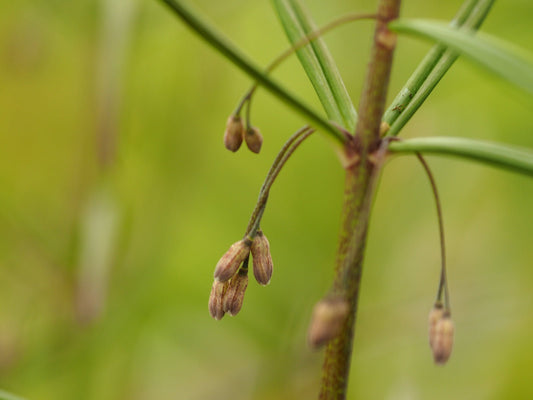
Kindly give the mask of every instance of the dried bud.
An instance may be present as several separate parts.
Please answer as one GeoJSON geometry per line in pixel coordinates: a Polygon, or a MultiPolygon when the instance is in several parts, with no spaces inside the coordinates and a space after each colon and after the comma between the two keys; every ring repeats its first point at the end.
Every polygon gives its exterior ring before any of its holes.
{"type": "Polygon", "coordinates": [[[242,263],[249,255],[251,242],[247,239],[242,239],[232,245],[226,253],[222,257],[217,264],[214,274],[214,277],[221,282],[226,282],[234,276],[242,263]]]}
{"type": "Polygon", "coordinates": [[[229,314],[229,315],[234,316],[239,312],[242,307],[245,291],[247,287],[248,283],[248,268],[241,268],[237,274],[229,281],[227,290],[224,295],[223,302],[223,310],[229,314]]]}
{"type": "Polygon", "coordinates": [[[226,129],[224,135],[224,144],[227,149],[233,152],[237,151],[240,147],[242,143],[244,134],[244,126],[241,117],[238,115],[232,115],[227,119],[226,129]]]}
{"type": "Polygon", "coordinates": [[[433,348],[436,332],[436,327],[439,320],[443,317],[444,311],[443,307],[441,303],[437,302],[432,309],[429,314],[428,320],[429,334],[429,342],[430,348],[433,348]]]}
{"type": "Polygon", "coordinates": [[[432,341],[433,345],[432,348],[434,360],[436,364],[441,365],[445,364],[449,358],[451,354],[453,346],[454,324],[448,313],[445,313],[442,318],[439,319],[435,327],[434,339],[432,341]]]}
{"type": "Polygon", "coordinates": [[[269,284],[270,282],[273,270],[273,264],[268,240],[262,231],[258,231],[251,246],[251,251],[253,259],[253,270],[255,278],[259,284],[264,286],[269,284]]]}
{"type": "Polygon", "coordinates": [[[209,299],[209,310],[210,314],[214,319],[219,320],[224,316],[225,312],[223,306],[223,301],[224,295],[227,289],[228,283],[223,283],[215,279],[213,283],[209,299]]]}
{"type": "Polygon", "coordinates": [[[263,138],[258,128],[254,127],[249,127],[244,136],[247,145],[250,150],[255,153],[259,153],[263,142],[263,138]]]}
{"type": "Polygon", "coordinates": [[[344,323],[349,313],[349,305],[346,299],[339,297],[330,297],[322,300],[315,305],[308,334],[308,340],[312,348],[318,348],[324,345],[332,339],[336,337],[341,331],[344,323]]]}

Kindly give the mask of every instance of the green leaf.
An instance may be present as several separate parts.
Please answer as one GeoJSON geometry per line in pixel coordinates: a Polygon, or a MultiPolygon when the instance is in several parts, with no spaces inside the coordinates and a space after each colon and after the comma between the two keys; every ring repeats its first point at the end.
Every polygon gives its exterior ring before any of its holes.
{"type": "MultiPolygon", "coordinates": [[[[439,43],[433,46],[421,62],[385,112],[383,120],[391,126],[387,136],[396,136],[427,98],[458,57],[458,53],[439,43]]],[[[457,28],[461,27],[476,30],[480,27],[492,7],[494,0],[466,0],[450,23],[451,27],[457,28]]]]}
{"type": "Polygon", "coordinates": [[[397,20],[389,24],[390,29],[402,33],[408,33],[431,39],[444,44],[470,58],[489,70],[500,76],[509,82],[533,95],[533,57],[510,43],[501,40],[487,34],[479,34],[474,36],[472,30],[463,30],[451,28],[439,21],[423,20],[397,20]]]}
{"type": "Polygon", "coordinates": [[[456,137],[428,137],[426,138],[416,138],[399,141],[394,141],[390,143],[389,150],[394,153],[408,153],[419,152],[424,154],[429,153],[445,155],[453,155],[487,163],[491,165],[527,175],[533,176],[533,153],[530,149],[490,142],[456,137]]]}
{"type": "MultiPolygon", "coordinates": [[[[325,44],[321,38],[317,38],[308,45],[298,50],[297,55],[321,102],[329,118],[351,131],[355,129],[357,114],[334,61],[325,44]]],[[[303,6],[296,0],[273,0],[273,4],[277,12],[289,40],[294,45],[307,35],[317,30],[317,27],[303,6]]]]}

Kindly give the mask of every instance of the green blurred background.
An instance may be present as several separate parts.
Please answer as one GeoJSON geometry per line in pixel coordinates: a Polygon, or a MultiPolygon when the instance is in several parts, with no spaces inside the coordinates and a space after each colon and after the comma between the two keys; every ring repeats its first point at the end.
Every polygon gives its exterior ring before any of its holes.
{"type": "MultiPolygon", "coordinates": [[[[155,0],[0,1],[0,388],[30,399],[187,399],[315,399],[323,354],[307,349],[306,330],[313,304],[321,298],[331,281],[342,197],[343,173],[327,139],[317,133],[297,151],[274,185],[262,225],[273,249],[274,277],[266,289],[251,281],[239,316],[214,322],[206,308],[215,264],[228,247],[242,236],[268,166],[287,137],[306,122],[261,89],[255,98],[252,118],[266,138],[259,157],[243,149],[234,155],[223,148],[222,135],[226,119],[251,81],[196,37],[155,0]]],[[[439,185],[443,203],[456,340],[453,356],[444,368],[434,366],[427,343],[426,319],[437,287],[439,260],[437,225],[429,184],[414,157],[398,157],[387,164],[373,211],[349,389],[349,399],[533,399],[533,248],[533,183],[529,178],[456,159],[428,157],[439,185]]],[[[494,140],[533,147],[532,100],[466,61],[460,59],[404,131],[403,136],[453,135],[494,140]]],[[[194,1],[195,6],[263,66],[288,45],[269,1],[194,1]]],[[[356,104],[362,86],[373,24],[361,21],[328,34],[326,39],[356,104]]],[[[529,0],[497,2],[483,29],[533,51],[532,5],[529,0]]],[[[400,39],[391,84],[391,96],[397,92],[430,45],[410,38],[400,39]]],[[[375,1],[306,1],[319,25],[345,12],[375,10],[375,1]]],[[[402,16],[451,19],[461,1],[405,0],[402,16]]],[[[296,59],[289,60],[274,76],[318,110],[320,106],[296,59]]]]}

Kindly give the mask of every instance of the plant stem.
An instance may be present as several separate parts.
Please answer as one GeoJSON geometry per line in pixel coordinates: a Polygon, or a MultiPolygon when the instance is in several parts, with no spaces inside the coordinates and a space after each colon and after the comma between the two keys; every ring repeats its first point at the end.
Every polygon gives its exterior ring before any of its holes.
{"type": "Polygon", "coordinates": [[[382,0],[378,12],[378,17],[374,39],[374,45],[368,69],[368,72],[360,103],[360,113],[365,113],[366,117],[359,120],[355,133],[356,142],[360,145],[363,152],[362,156],[365,157],[365,151],[369,150],[372,151],[376,149],[380,137],[379,132],[381,119],[384,111],[386,98],[396,39],[396,35],[388,29],[387,24],[398,16],[398,11],[399,7],[395,7],[400,1],[388,1],[382,0]]]}
{"type": "Polygon", "coordinates": [[[340,236],[337,255],[335,275],[332,292],[345,297],[349,305],[349,312],[343,324],[343,328],[339,336],[328,343],[324,360],[320,400],[340,400],[345,399],[350,366],[358,299],[368,224],[377,171],[374,161],[379,167],[379,156],[377,163],[369,156],[377,150],[379,155],[379,129],[384,109],[396,36],[387,29],[387,22],[398,17],[401,0],[379,0],[378,15],[373,48],[367,76],[360,102],[359,118],[355,134],[355,140],[348,152],[354,152],[353,162],[347,166],[340,236]]]}

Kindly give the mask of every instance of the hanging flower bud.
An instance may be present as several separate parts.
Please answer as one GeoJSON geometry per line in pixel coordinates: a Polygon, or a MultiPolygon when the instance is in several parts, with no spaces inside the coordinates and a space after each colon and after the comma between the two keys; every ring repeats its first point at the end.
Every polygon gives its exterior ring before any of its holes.
{"type": "Polygon", "coordinates": [[[244,126],[241,117],[238,115],[233,114],[228,118],[224,135],[224,144],[227,149],[233,152],[237,151],[240,147],[242,143],[244,134],[244,126]]]}
{"type": "Polygon", "coordinates": [[[249,149],[256,154],[259,153],[263,142],[263,138],[258,128],[254,127],[249,127],[251,128],[248,128],[244,135],[246,143],[249,149]]]}
{"type": "Polygon", "coordinates": [[[214,319],[219,320],[224,316],[225,312],[223,308],[223,301],[224,295],[227,289],[228,283],[223,283],[215,279],[213,283],[209,299],[209,310],[210,314],[214,319]]]}
{"type": "Polygon", "coordinates": [[[315,305],[308,334],[308,340],[311,347],[318,348],[324,345],[331,340],[338,336],[349,313],[349,305],[346,299],[339,297],[330,297],[321,300],[315,305]]]}
{"type": "Polygon", "coordinates": [[[237,274],[229,281],[227,290],[224,295],[223,302],[223,310],[229,314],[229,315],[234,316],[239,312],[242,307],[245,291],[247,287],[248,283],[248,268],[241,268],[237,274]]]}
{"type": "Polygon", "coordinates": [[[242,239],[232,245],[228,251],[224,254],[217,264],[214,274],[215,279],[221,282],[226,282],[234,276],[242,263],[249,255],[251,242],[249,239],[242,239]]]}
{"type": "Polygon", "coordinates": [[[253,259],[253,271],[256,281],[260,284],[264,286],[268,285],[270,282],[273,270],[273,264],[268,240],[260,229],[257,233],[251,246],[251,251],[253,259]]]}
{"type": "Polygon", "coordinates": [[[438,321],[435,327],[434,337],[432,341],[433,345],[432,347],[434,362],[439,365],[445,364],[449,358],[451,354],[453,346],[454,328],[454,324],[450,317],[449,313],[445,313],[438,321]]]}
{"type": "Polygon", "coordinates": [[[436,332],[436,327],[439,320],[443,317],[444,311],[442,304],[440,302],[436,302],[429,314],[428,320],[429,334],[429,342],[430,348],[433,348],[436,332]]]}

